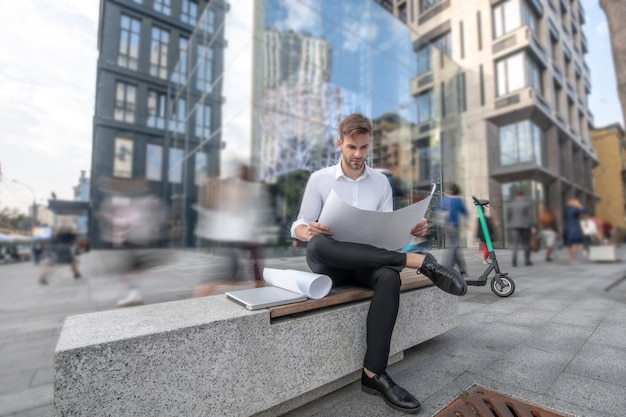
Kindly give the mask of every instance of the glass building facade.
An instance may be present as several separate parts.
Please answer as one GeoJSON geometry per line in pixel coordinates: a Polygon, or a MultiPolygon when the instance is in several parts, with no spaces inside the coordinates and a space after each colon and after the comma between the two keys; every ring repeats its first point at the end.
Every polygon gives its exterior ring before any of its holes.
{"type": "MultiPolygon", "coordinates": [[[[166,242],[171,247],[203,246],[203,242],[194,235],[197,213],[194,207],[206,192],[210,179],[235,177],[237,167],[244,165],[250,168],[252,179],[266,184],[270,194],[275,221],[280,229],[275,245],[292,245],[288,228],[297,215],[306,180],[314,170],[338,163],[337,127],[341,119],[356,111],[372,118],[374,129],[373,140],[368,162],[371,167],[389,170],[401,185],[402,191],[397,197],[397,208],[418,201],[436,184],[439,195],[444,183],[455,181],[463,187],[461,114],[464,104],[464,78],[457,65],[436,47],[428,47],[400,21],[373,0],[332,1],[328,0],[250,0],[233,2],[211,1],[200,15],[192,36],[179,41],[179,58],[169,76],[166,114],[157,94],[150,98],[150,121],[166,124],[164,145],[150,144],[146,153],[146,179],[165,182],[168,211],[166,242]]],[[[436,229],[431,244],[441,246],[436,229]]]]}

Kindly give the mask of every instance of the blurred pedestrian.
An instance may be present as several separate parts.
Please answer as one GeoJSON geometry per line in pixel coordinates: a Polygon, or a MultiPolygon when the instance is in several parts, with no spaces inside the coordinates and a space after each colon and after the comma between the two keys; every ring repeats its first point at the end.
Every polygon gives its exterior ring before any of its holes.
{"type": "Polygon", "coordinates": [[[520,246],[521,246],[524,253],[525,266],[533,265],[530,258],[531,253],[530,244],[530,239],[532,231],[532,209],[530,200],[526,196],[525,192],[519,189],[513,201],[508,204],[507,209],[507,224],[510,231],[512,244],[512,266],[517,267],[517,254],[520,246]]]}
{"type": "Polygon", "coordinates": [[[541,227],[541,233],[545,242],[546,249],[546,253],[545,260],[549,262],[553,261],[552,256],[558,232],[557,230],[556,217],[553,212],[549,207],[545,207],[540,215],[539,219],[539,223],[541,227]]]}
{"type": "Polygon", "coordinates": [[[140,305],[144,303],[138,280],[148,269],[161,265],[164,261],[163,254],[155,252],[153,248],[160,238],[165,219],[165,213],[161,200],[151,193],[147,182],[143,180],[133,180],[129,181],[102,179],[103,189],[108,194],[104,199],[98,211],[102,240],[111,243],[114,248],[124,249],[129,265],[123,276],[128,286],[128,295],[117,302],[117,307],[128,307],[140,305]]]}
{"type": "Polygon", "coordinates": [[[597,224],[589,213],[583,213],[580,223],[583,234],[583,252],[584,256],[588,256],[590,250],[590,246],[595,245],[599,243],[598,238],[598,233],[597,224]]]}
{"type": "Polygon", "coordinates": [[[571,198],[568,202],[564,210],[564,244],[568,249],[569,258],[571,262],[575,261],[579,245],[583,243],[584,237],[580,221],[585,210],[579,200],[575,198],[571,198]]]}
{"type": "Polygon", "coordinates": [[[37,239],[33,241],[32,248],[33,260],[35,265],[39,265],[43,253],[44,247],[42,241],[38,239],[37,239]]]}
{"type": "Polygon", "coordinates": [[[462,276],[468,277],[467,266],[463,254],[460,248],[460,229],[463,222],[462,217],[467,217],[468,213],[463,199],[459,196],[461,191],[458,185],[450,182],[442,199],[440,208],[442,212],[447,213],[447,223],[445,227],[445,240],[446,250],[443,265],[452,269],[456,265],[458,265],[459,271],[462,276]]]}
{"type": "Polygon", "coordinates": [[[406,193],[401,183],[400,179],[393,175],[389,169],[385,168],[379,168],[375,170],[380,172],[387,177],[392,190],[393,210],[396,210],[402,207],[406,193]]]}
{"type": "Polygon", "coordinates": [[[253,181],[252,168],[243,164],[237,164],[232,177],[223,179],[215,178],[205,184],[204,197],[197,208],[198,212],[198,221],[195,232],[197,236],[213,242],[227,253],[228,261],[226,270],[217,271],[213,270],[203,280],[193,292],[193,297],[198,297],[221,293],[234,286],[247,285],[263,286],[262,270],[263,247],[274,238],[277,228],[274,224],[267,187],[262,183],[253,181]],[[252,259],[252,272],[253,282],[251,283],[238,267],[244,252],[252,259]]]}
{"type": "Polygon", "coordinates": [[[613,231],[613,226],[611,222],[607,221],[606,220],[603,224],[603,234],[604,242],[608,244],[612,243],[613,231]]]}
{"type": "Polygon", "coordinates": [[[63,225],[56,229],[52,239],[50,251],[48,258],[40,272],[39,281],[40,285],[46,285],[49,283],[47,278],[54,269],[60,265],[69,265],[75,279],[79,279],[82,277],[78,269],[76,259],[74,253],[74,245],[76,241],[76,234],[71,226],[63,225]]]}

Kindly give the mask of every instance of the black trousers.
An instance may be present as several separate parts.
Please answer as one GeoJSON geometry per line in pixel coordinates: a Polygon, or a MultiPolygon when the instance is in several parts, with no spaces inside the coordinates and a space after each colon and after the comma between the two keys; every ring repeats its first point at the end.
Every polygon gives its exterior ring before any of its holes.
{"type": "Polygon", "coordinates": [[[511,235],[512,247],[512,261],[515,265],[517,262],[517,253],[520,246],[522,247],[524,254],[524,258],[526,263],[530,262],[531,253],[530,248],[530,238],[531,234],[530,229],[526,228],[510,228],[511,235]]]}
{"type": "Polygon", "coordinates": [[[337,241],[325,235],[320,234],[315,236],[308,242],[306,259],[309,267],[313,272],[328,275],[333,281],[334,286],[350,284],[370,288],[374,291],[367,317],[367,350],[363,365],[371,371],[377,374],[385,373],[390,347],[391,339],[397,316],[399,306],[400,284],[400,272],[406,264],[406,254],[374,247],[369,245],[337,241]]]}

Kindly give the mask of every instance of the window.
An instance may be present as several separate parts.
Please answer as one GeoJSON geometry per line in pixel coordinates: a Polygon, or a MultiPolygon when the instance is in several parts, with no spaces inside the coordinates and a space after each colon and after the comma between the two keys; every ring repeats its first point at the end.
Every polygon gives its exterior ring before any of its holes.
{"type": "Polygon", "coordinates": [[[402,22],[406,24],[407,22],[407,5],[405,2],[404,4],[398,5],[398,17],[402,22]]]}
{"type": "Polygon", "coordinates": [[[114,114],[114,119],[120,121],[130,123],[134,123],[135,119],[136,97],[136,87],[132,85],[122,82],[116,82],[116,96],[114,114]]]}
{"type": "Polygon", "coordinates": [[[215,14],[213,10],[207,9],[201,16],[197,26],[197,33],[203,38],[197,42],[202,43],[207,43],[211,36],[214,32],[215,28],[215,14]]]}
{"type": "Polygon", "coordinates": [[[534,9],[530,7],[528,3],[524,0],[521,1],[522,19],[522,25],[527,25],[534,34],[539,37],[540,35],[540,31],[539,18],[535,13],[534,9]]]}
{"type": "Polygon", "coordinates": [[[432,40],[431,39],[431,44],[444,54],[451,58],[452,56],[452,49],[451,32],[447,32],[447,33],[440,36],[432,40]]]}
{"type": "Polygon", "coordinates": [[[146,179],[156,181],[161,181],[162,164],[163,156],[163,150],[162,146],[158,145],[151,144],[147,144],[146,155],[146,179]]]}
{"type": "Polygon", "coordinates": [[[574,127],[576,123],[576,109],[574,103],[569,97],[567,101],[568,105],[567,118],[568,123],[571,128],[575,128],[574,127]]]}
{"type": "Polygon", "coordinates": [[[172,122],[170,126],[170,130],[183,134],[185,133],[186,109],[186,99],[180,98],[174,103],[172,117],[172,122]]]}
{"type": "Polygon", "coordinates": [[[167,61],[169,38],[169,32],[160,28],[152,27],[150,62],[150,75],[158,77],[163,79],[167,79],[167,61]]]}
{"type": "Polygon", "coordinates": [[[524,87],[525,83],[524,74],[524,53],[519,53],[499,61],[496,64],[497,92],[497,96],[501,96],[524,87]]]}
{"type": "Polygon", "coordinates": [[[420,0],[420,11],[423,12],[431,8],[441,1],[442,0],[420,0]]]}
{"type": "Polygon", "coordinates": [[[204,104],[198,104],[196,108],[196,120],[195,137],[203,139],[209,139],[211,135],[211,106],[204,104]]]}
{"type": "Polygon", "coordinates": [[[171,13],[171,0],[154,0],[154,10],[169,16],[171,13]]]}
{"type": "Polygon", "coordinates": [[[129,16],[121,15],[121,22],[119,48],[118,63],[120,66],[134,70],[137,70],[139,49],[140,29],[140,21],[129,16]]]}
{"type": "Polygon", "coordinates": [[[113,169],[113,177],[131,178],[132,174],[133,144],[132,140],[123,138],[115,138],[115,147],[113,169]]]}
{"type": "Polygon", "coordinates": [[[434,149],[427,144],[416,148],[417,157],[414,156],[414,165],[416,166],[418,181],[423,181],[432,178],[432,164],[434,164],[437,159],[434,155],[435,154],[434,149]]]}
{"type": "Polygon", "coordinates": [[[195,153],[195,184],[200,185],[206,182],[208,177],[207,173],[208,157],[206,153],[200,152],[195,153]]]}
{"type": "Polygon", "coordinates": [[[177,64],[173,71],[172,75],[171,80],[180,84],[185,84],[187,79],[188,73],[188,39],[180,36],[179,41],[179,59],[177,64]]]}
{"type": "Polygon", "coordinates": [[[555,37],[550,36],[550,51],[552,62],[558,66],[559,66],[560,62],[559,61],[559,51],[558,46],[559,48],[559,43],[558,39],[554,38],[555,37]]]}
{"type": "Polygon", "coordinates": [[[451,57],[452,55],[452,50],[451,33],[450,32],[433,39],[428,43],[424,44],[417,52],[417,75],[423,74],[432,70],[432,48],[433,46],[438,49],[441,53],[451,57]]]}
{"type": "Polygon", "coordinates": [[[212,62],[213,52],[211,48],[201,45],[197,45],[197,57],[198,61],[197,66],[197,80],[196,78],[197,87],[200,91],[207,92],[211,92],[212,86],[212,62]]]}
{"type": "Polygon", "coordinates": [[[587,137],[587,133],[585,128],[586,126],[586,122],[583,113],[578,112],[579,132],[579,134],[584,141],[587,137]]]}
{"type": "Polygon", "coordinates": [[[190,25],[195,26],[197,19],[198,7],[198,3],[193,0],[183,0],[181,12],[181,21],[190,25]]]}
{"type": "Polygon", "coordinates": [[[538,165],[542,165],[542,153],[543,133],[539,127],[529,120],[524,121],[504,126],[499,128],[500,150],[500,162],[502,166],[526,162],[533,162],[538,165]]]}
{"type": "Polygon", "coordinates": [[[564,70],[564,74],[567,79],[570,79],[572,76],[572,71],[571,54],[568,48],[564,46],[563,49],[564,63],[565,67],[564,70]]]}
{"type": "Polygon", "coordinates": [[[419,124],[427,122],[435,118],[434,93],[432,89],[418,95],[416,99],[417,107],[417,123],[419,124]]]}
{"type": "Polygon", "coordinates": [[[431,71],[432,67],[431,59],[432,53],[430,44],[426,44],[419,49],[416,54],[417,56],[417,74],[418,76],[427,72],[431,71]]]}
{"type": "Polygon", "coordinates": [[[167,94],[153,91],[148,91],[148,113],[147,126],[160,129],[165,129],[166,109],[166,95],[167,94]]]}
{"type": "Polygon", "coordinates": [[[527,85],[531,87],[538,93],[543,96],[543,89],[542,70],[536,62],[535,60],[528,56],[526,56],[526,75],[527,85]]]}
{"type": "Polygon", "coordinates": [[[556,83],[554,83],[554,103],[557,116],[558,115],[562,115],[562,108],[561,104],[562,96],[562,88],[556,83]]]}
{"type": "Polygon", "coordinates": [[[518,0],[508,0],[501,3],[493,8],[493,12],[494,38],[498,38],[503,35],[521,26],[520,5],[518,0]]]}
{"type": "Polygon", "coordinates": [[[181,183],[182,179],[183,150],[176,148],[169,148],[169,154],[168,163],[169,169],[168,180],[172,183],[181,183]]]}

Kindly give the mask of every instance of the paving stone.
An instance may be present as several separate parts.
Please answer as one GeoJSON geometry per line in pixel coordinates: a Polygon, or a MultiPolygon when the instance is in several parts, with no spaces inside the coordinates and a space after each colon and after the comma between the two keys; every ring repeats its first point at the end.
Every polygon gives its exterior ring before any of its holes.
{"type": "MultiPolygon", "coordinates": [[[[502,269],[516,281],[516,292],[509,298],[499,298],[488,287],[471,286],[459,302],[460,326],[405,352],[405,359],[389,367],[390,374],[400,383],[415,393],[424,405],[421,415],[432,415],[474,383],[480,383],[538,404],[565,410],[579,417],[623,417],[626,406],[626,355],[626,333],[623,328],[626,317],[626,280],[618,282],[625,272],[624,263],[604,264],[580,263],[574,266],[545,262],[537,255],[534,267],[510,268],[510,251],[496,250],[502,269]],[[617,282],[610,291],[604,290],[617,282]]],[[[63,322],[68,315],[112,309],[127,289],[122,279],[123,264],[112,261],[114,254],[93,252],[81,258],[80,267],[86,278],[75,282],[67,270],[58,270],[47,287],[38,286],[36,279],[39,269],[30,263],[0,265],[0,294],[9,294],[0,306],[0,416],[53,416],[53,352],[63,322]]],[[[173,252],[170,262],[139,280],[148,301],[155,302],[184,299],[195,286],[223,264],[223,256],[194,252],[173,252]]],[[[357,382],[293,411],[286,416],[386,416],[405,415],[389,408],[381,398],[362,393],[357,382]]],[[[269,267],[307,270],[301,250],[294,257],[267,258],[265,264],[269,267]]],[[[466,255],[470,269],[476,275],[485,266],[473,260],[475,250],[467,250],[466,255]]],[[[566,252],[559,251],[560,261],[566,261],[566,252]]],[[[432,251],[439,259],[442,251],[432,251]]]]}

